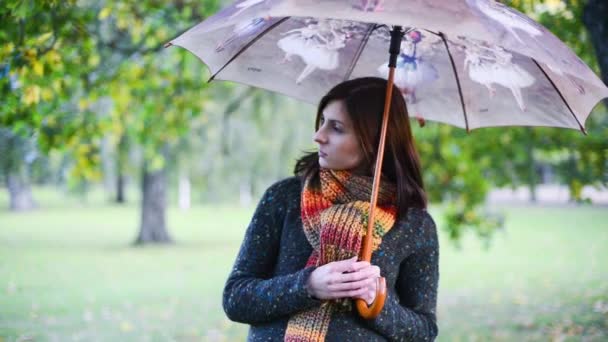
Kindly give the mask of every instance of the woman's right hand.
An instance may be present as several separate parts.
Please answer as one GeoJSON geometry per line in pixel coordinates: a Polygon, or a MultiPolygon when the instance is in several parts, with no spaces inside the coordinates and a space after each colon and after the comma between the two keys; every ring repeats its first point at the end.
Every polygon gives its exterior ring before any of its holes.
{"type": "Polygon", "coordinates": [[[380,275],[380,270],[378,266],[374,266],[366,261],[357,261],[357,256],[353,258],[335,262],[331,262],[321,266],[311,273],[307,283],[307,291],[314,297],[323,300],[343,298],[360,297],[365,295],[366,291],[369,291],[370,286],[375,283],[380,275]]]}

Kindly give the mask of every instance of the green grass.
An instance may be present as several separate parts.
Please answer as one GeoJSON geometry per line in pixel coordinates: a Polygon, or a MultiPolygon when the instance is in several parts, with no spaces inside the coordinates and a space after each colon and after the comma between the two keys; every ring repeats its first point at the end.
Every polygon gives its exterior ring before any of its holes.
{"type": "MultiPolygon", "coordinates": [[[[140,214],[135,203],[122,207],[105,204],[101,195],[83,203],[80,199],[60,197],[49,190],[36,189],[43,208],[27,215],[0,211],[0,341],[32,340],[39,341],[169,341],[231,341],[244,339],[247,326],[227,321],[221,308],[222,287],[233,262],[252,209],[223,206],[197,207],[187,212],[170,209],[168,216],[171,235],[177,243],[170,246],[132,247],[140,214]]],[[[533,340],[607,340],[608,334],[608,208],[592,207],[510,207],[505,209],[507,225],[504,231],[497,233],[488,251],[473,237],[466,237],[459,251],[441,235],[441,273],[438,309],[441,341],[502,340],[506,341],[533,340]]],[[[440,208],[430,210],[441,228],[440,208]]],[[[0,205],[6,206],[6,194],[1,194],[0,205]]]]}

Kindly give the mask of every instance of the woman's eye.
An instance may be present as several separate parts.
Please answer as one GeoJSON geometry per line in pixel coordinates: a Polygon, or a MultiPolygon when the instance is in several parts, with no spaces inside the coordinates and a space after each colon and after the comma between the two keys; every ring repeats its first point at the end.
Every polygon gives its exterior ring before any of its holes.
{"type": "Polygon", "coordinates": [[[338,132],[342,132],[342,128],[338,125],[333,125],[332,127],[334,131],[338,132]]]}

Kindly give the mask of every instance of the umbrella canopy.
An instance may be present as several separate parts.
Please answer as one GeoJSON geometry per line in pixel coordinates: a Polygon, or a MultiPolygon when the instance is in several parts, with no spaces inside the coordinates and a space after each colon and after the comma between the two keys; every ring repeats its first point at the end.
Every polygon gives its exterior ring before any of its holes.
{"type": "MultiPolygon", "coordinates": [[[[210,67],[214,79],[230,80],[279,92],[315,104],[334,85],[350,79],[373,75],[388,78],[387,89],[370,205],[367,232],[364,237],[361,255],[362,260],[371,261],[371,239],[393,86],[398,87],[409,109],[422,124],[427,120],[447,123],[470,130],[478,127],[514,125],[566,127],[585,131],[584,124],[593,107],[602,99],[608,96],[608,89],[588,67],[558,39],[542,26],[520,13],[492,0],[240,0],[167,44],[185,47],[210,67]],[[389,46],[390,58],[387,64],[387,50],[389,46]]],[[[378,282],[376,299],[370,308],[361,298],[356,300],[357,309],[364,318],[375,318],[382,309],[386,295],[386,280],[381,277],[378,282]]]]}
{"type": "Polygon", "coordinates": [[[430,0],[407,1],[391,0],[244,0],[231,5],[170,42],[187,49],[199,57],[211,70],[213,79],[230,80],[275,91],[315,104],[331,87],[345,80],[366,76],[388,77],[387,50],[390,39],[390,25],[402,25],[405,31],[397,61],[394,82],[406,99],[410,113],[421,120],[439,121],[470,130],[481,127],[514,125],[563,127],[584,130],[585,121],[595,105],[608,95],[608,88],[568,47],[542,26],[517,11],[492,0],[464,0],[452,1],[430,0]]]}

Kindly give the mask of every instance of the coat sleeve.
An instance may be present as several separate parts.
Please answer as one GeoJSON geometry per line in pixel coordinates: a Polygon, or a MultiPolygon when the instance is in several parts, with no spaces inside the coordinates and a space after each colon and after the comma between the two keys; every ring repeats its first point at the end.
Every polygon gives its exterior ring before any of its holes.
{"type": "Polygon", "coordinates": [[[299,197],[299,181],[295,180],[295,186],[289,186],[288,181],[280,182],[270,187],[263,196],[248,227],[233,268],[226,283],[223,294],[223,307],[229,319],[242,323],[257,324],[271,321],[283,316],[289,316],[297,312],[319,305],[320,301],[310,297],[306,288],[307,281],[314,268],[309,267],[288,275],[273,276],[281,237],[281,233],[289,194],[295,192],[299,197]]]}
{"type": "Polygon", "coordinates": [[[399,272],[394,290],[388,288],[385,306],[377,318],[367,321],[371,327],[392,341],[433,341],[438,333],[436,318],[436,312],[437,292],[439,277],[438,263],[439,259],[439,247],[435,223],[429,214],[425,212],[418,240],[421,240],[418,248],[400,264],[399,272]]]}

